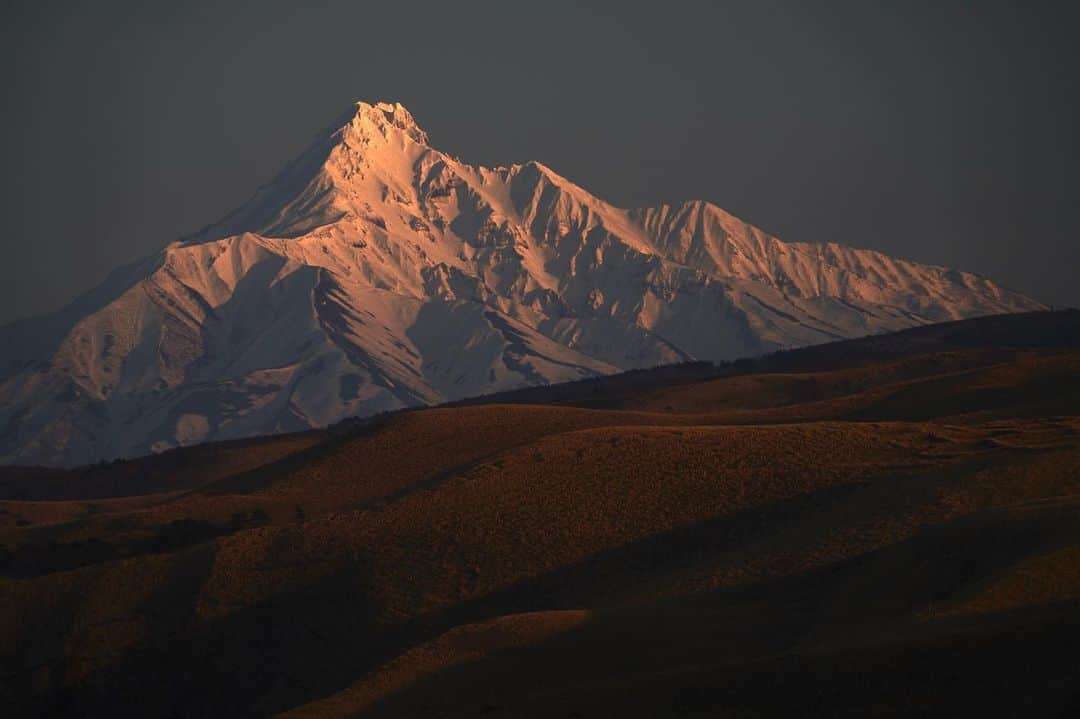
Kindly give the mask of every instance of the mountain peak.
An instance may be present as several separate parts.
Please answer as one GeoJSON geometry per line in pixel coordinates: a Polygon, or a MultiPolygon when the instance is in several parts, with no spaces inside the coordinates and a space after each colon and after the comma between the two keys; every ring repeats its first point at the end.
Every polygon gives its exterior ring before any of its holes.
{"type": "Polygon", "coordinates": [[[402,131],[413,140],[419,144],[428,145],[429,141],[428,135],[417,123],[410,111],[399,102],[377,102],[373,104],[358,100],[355,104],[354,122],[367,120],[382,128],[392,127],[402,131]]]}
{"type": "Polygon", "coordinates": [[[403,104],[357,102],[239,209],[156,257],[113,276],[92,295],[41,322],[0,329],[0,461],[69,464],[142,453],[193,442],[325,426],[347,417],[690,359],[719,361],[949,319],[1041,308],[1037,303],[972,275],[899,260],[871,251],[783,242],[705,202],[627,210],[614,207],[537,161],[497,171],[466,164],[429,146],[427,136],[403,104]]]}

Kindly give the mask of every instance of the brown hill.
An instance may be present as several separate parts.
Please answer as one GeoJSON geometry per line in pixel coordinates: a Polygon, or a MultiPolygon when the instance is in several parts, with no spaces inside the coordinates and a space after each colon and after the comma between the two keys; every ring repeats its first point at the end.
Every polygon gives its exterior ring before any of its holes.
{"type": "Polygon", "coordinates": [[[717,368],[695,364],[517,393],[489,403],[404,412],[317,432],[177,450],[159,456],[71,471],[9,469],[0,480],[0,637],[3,641],[3,694],[19,714],[317,716],[675,716],[906,713],[1058,714],[1080,708],[1080,411],[1080,312],[1058,312],[974,320],[824,346],[717,368]]]}

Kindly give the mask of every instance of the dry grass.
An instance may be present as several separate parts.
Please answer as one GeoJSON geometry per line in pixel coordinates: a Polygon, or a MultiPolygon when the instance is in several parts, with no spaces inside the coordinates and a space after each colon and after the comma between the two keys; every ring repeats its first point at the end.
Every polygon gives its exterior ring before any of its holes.
{"type": "Polygon", "coordinates": [[[364,713],[379,702],[439,672],[507,651],[532,646],[579,627],[589,620],[590,612],[583,610],[561,610],[501,616],[484,622],[454,627],[434,640],[411,648],[334,695],[291,710],[281,715],[293,719],[307,717],[350,716],[364,713]]]}
{"type": "Polygon", "coordinates": [[[935,350],[841,368],[742,376],[623,394],[603,410],[569,406],[485,405],[406,412],[351,431],[311,433],[120,464],[79,473],[50,473],[39,486],[23,475],[8,482],[0,518],[6,575],[0,582],[5,688],[17,711],[263,715],[298,707],[297,715],[592,715],[712,715],[720,706],[745,715],[785,714],[819,700],[822,714],[885,712],[910,705],[941,712],[970,702],[1021,708],[999,685],[1003,675],[1041,696],[1029,707],[1042,712],[1067,706],[1072,664],[1025,667],[1003,660],[988,671],[981,656],[1061,646],[1080,621],[1074,603],[1080,600],[1080,432],[1077,353],[1033,349],[945,353],[935,350]],[[939,671],[915,693],[922,663],[939,671]],[[978,667],[996,677],[995,685],[958,666],[978,667]],[[1052,637],[1042,630],[1050,620],[1068,629],[1052,637]],[[141,471],[151,482],[132,492],[141,471]],[[761,690],[772,682],[791,696],[761,690]],[[844,680],[864,688],[844,694],[844,680]],[[171,485],[166,466],[179,465],[171,485]]]}

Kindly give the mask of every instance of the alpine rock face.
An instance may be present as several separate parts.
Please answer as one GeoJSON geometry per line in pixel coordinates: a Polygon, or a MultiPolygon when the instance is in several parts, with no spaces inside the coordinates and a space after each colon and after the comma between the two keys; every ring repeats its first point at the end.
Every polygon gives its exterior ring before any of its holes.
{"type": "Polygon", "coordinates": [[[895,259],[873,251],[781,241],[703,201],[628,210],[613,207],[538,162],[489,169],[467,164],[430,146],[427,136],[401,104],[357,104],[271,182],[229,216],[135,264],[116,270],[99,286],[52,316],[17,322],[0,329],[0,462],[69,465],[156,451],[173,446],[324,426],[341,418],[690,359],[724,360],[939,321],[1041,308],[1040,304],[977,275],[895,259]]]}

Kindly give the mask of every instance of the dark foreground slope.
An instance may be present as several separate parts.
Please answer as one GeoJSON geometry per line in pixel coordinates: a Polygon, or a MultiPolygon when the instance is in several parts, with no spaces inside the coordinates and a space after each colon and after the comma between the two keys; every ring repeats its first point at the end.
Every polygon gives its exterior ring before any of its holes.
{"type": "Polygon", "coordinates": [[[185,716],[292,714],[296,716],[717,716],[914,714],[1061,715],[1080,708],[1080,315],[1064,312],[975,320],[814,348],[721,368],[700,365],[522,393],[493,403],[405,412],[328,431],[201,447],[72,472],[9,470],[0,482],[2,693],[19,714],[185,716]]]}

